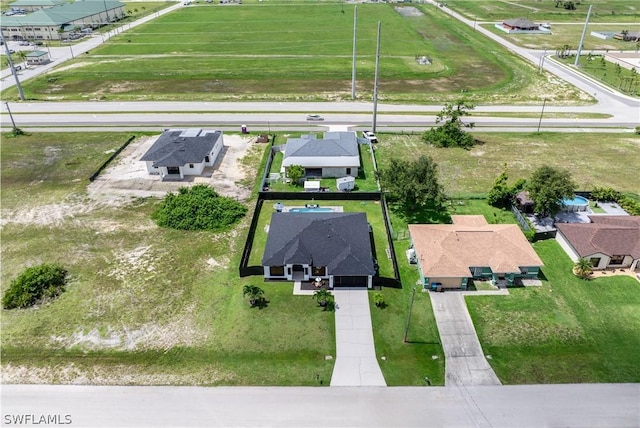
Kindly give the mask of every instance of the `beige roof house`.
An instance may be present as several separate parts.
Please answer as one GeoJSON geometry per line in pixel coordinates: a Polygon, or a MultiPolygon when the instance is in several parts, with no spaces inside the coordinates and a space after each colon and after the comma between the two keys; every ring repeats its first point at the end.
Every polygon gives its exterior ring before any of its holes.
{"type": "Polygon", "coordinates": [[[453,224],[430,224],[408,225],[419,268],[425,284],[435,281],[446,283],[444,288],[465,288],[467,278],[485,278],[497,280],[504,276],[511,282],[520,275],[536,277],[543,263],[516,224],[488,224],[482,215],[453,215],[453,224]]]}

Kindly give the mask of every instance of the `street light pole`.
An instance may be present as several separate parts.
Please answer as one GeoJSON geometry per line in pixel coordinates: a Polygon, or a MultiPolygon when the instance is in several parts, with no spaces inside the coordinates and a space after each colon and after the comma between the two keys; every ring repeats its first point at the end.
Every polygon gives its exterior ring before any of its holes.
{"type": "Polygon", "coordinates": [[[380,54],[380,41],[381,25],[381,21],[378,21],[377,38],[376,58],[375,69],[374,87],[373,102],[373,115],[372,132],[376,133],[377,113],[378,91],[379,60],[380,54]]]}
{"type": "Polygon", "coordinates": [[[10,110],[8,102],[5,102],[5,105],[9,114],[12,124],[14,132],[18,129],[15,123],[11,110],[10,110]]]}
{"type": "Polygon", "coordinates": [[[575,62],[574,61],[574,66],[578,66],[582,48],[590,16],[590,14],[592,9],[592,5],[590,5],[588,11],[583,30],[579,45],[577,50],[575,62]]]}
{"type": "Polygon", "coordinates": [[[13,76],[15,80],[20,100],[24,101],[25,99],[24,95],[19,79],[17,72],[14,66],[9,48],[7,43],[4,37],[2,30],[0,28],[0,39],[3,43],[5,47],[6,55],[9,67],[13,76]]]}
{"type": "Polygon", "coordinates": [[[416,288],[415,290],[415,286],[412,291],[412,294],[410,306],[408,314],[407,322],[404,335],[404,341],[406,344],[407,340],[410,323],[411,316],[412,312],[412,308],[414,303],[416,288]]]}
{"type": "Polygon", "coordinates": [[[352,69],[352,101],[356,96],[356,47],[357,25],[357,4],[354,8],[354,13],[353,36],[353,48],[352,69]]]}
{"type": "Polygon", "coordinates": [[[544,111],[544,110],[546,103],[546,98],[543,99],[543,104],[540,117],[539,120],[539,122],[537,130],[538,134],[540,131],[541,123],[544,111]]]}

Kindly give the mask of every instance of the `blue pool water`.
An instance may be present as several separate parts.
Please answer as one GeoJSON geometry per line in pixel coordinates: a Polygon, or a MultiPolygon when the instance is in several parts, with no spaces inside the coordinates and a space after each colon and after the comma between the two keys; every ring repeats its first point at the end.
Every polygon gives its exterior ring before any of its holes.
{"type": "Polygon", "coordinates": [[[575,196],[571,199],[563,199],[563,204],[566,206],[584,206],[588,205],[588,200],[585,198],[581,196],[573,195],[575,196]]]}
{"type": "Polygon", "coordinates": [[[305,212],[307,213],[312,212],[316,213],[323,212],[333,212],[333,208],[324,208],[320,207],[318,208],[292,208],[288,211],[291,212],[305,212]]]}

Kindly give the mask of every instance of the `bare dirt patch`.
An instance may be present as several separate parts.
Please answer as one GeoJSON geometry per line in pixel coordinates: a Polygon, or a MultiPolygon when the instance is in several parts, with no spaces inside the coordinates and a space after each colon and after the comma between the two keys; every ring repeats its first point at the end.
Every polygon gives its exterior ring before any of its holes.
{"type": "MultiPolygon", "coordinates": [[[[220,194],[241,200],[245,200],[250,196],[251,188],[239,184],[253,173],[252,168],[243,165],[241,161],[253,145],[254,138],[235,135],[224,135],[224,148],[213,168],[205,169],[205,176],[188,178],[182,181],[166,182],[161,181],[160,177],[148,174],[145,164],[139,160],[159,136],[145,137],[131,143],[96,180],[87,186],[87,194],[70,194],[63,202],[32,207],[24,207],[14,210],[2,210],[0,226],[10,223],[42,225],[58,225],[67,219],[86,214],[96,210],[111,207],[119,207],[130,203],[137,198],[154,197],[163,198],[168,192],[175,191],[180,187],[203,183],[210,185],[220,194]]],[[[54,149],[46,153],[49,161],[60,155],[54,149]]],[[[111,224],[98,229],[112,229],[115,225],[111,224]]]]}

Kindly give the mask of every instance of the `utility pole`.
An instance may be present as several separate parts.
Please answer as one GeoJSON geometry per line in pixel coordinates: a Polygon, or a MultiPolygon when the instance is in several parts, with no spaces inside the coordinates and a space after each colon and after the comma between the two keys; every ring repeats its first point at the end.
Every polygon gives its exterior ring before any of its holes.
{"type": "Polygon", "coordinates": [[[537,130],[538,134],[540,131],[541,123],[544,111],[544,110],[546,103],[546,98],[543,99],[543,104],[540,117],[539,120],[539,122],[537,130]]]}
{"type": "Polygon", "coordinates": [[[15,123],[11,110],[10,110],[8,102],[5,102],[5,105],[9,114],[12,124],[14,132],[18,129],[15,123]]]}
{"type": "Polygon", "coordinates": [[[1,30],[0,31],[0,37],[5,47],[6,55],[10,70],[15,80],[17,89],[19,94],[20,100],[24,101],[25,99],[24,95],[19,79],[18,75],[13,63],[9,49],[8,45],[1,30]]]}
{"type": "Polygon", "coordinates": [[[412,291],[412,294],[410,306],[408,314],[407,322],[404,335],[404,343],[408,342],[407,341],[408,334],[410,323],[411,316],[412,312],[413,303],[414,303],[416,288],[415,290],[415,286],[412,291]]]}
{"type": "Polygon", "coordinates": [[[354,8],[354,12],[353,35],[353,48],[352,69],[352,100],[356,99],[356,48],[357,26],[357,4],[354,8]]]}
{"type": "Polygon", "coordinates": [[[372,132],[376,133],[377,115],[378,88],[379,63],[380,51],[380,41],[381,25],[381,21],[378,21],[377,34],[376,60],[375,67],[374,90],[373,99],[373,115],[372,132]]]}
{"type": "Polygon", "coordinates": [[[592,5],[590,5],[588,11],[583,30],[579,45],[577,50],[576,57],[574,64],[574,66],[578,66],[580,56],[586,32],[592,8],[592,5]]]}

